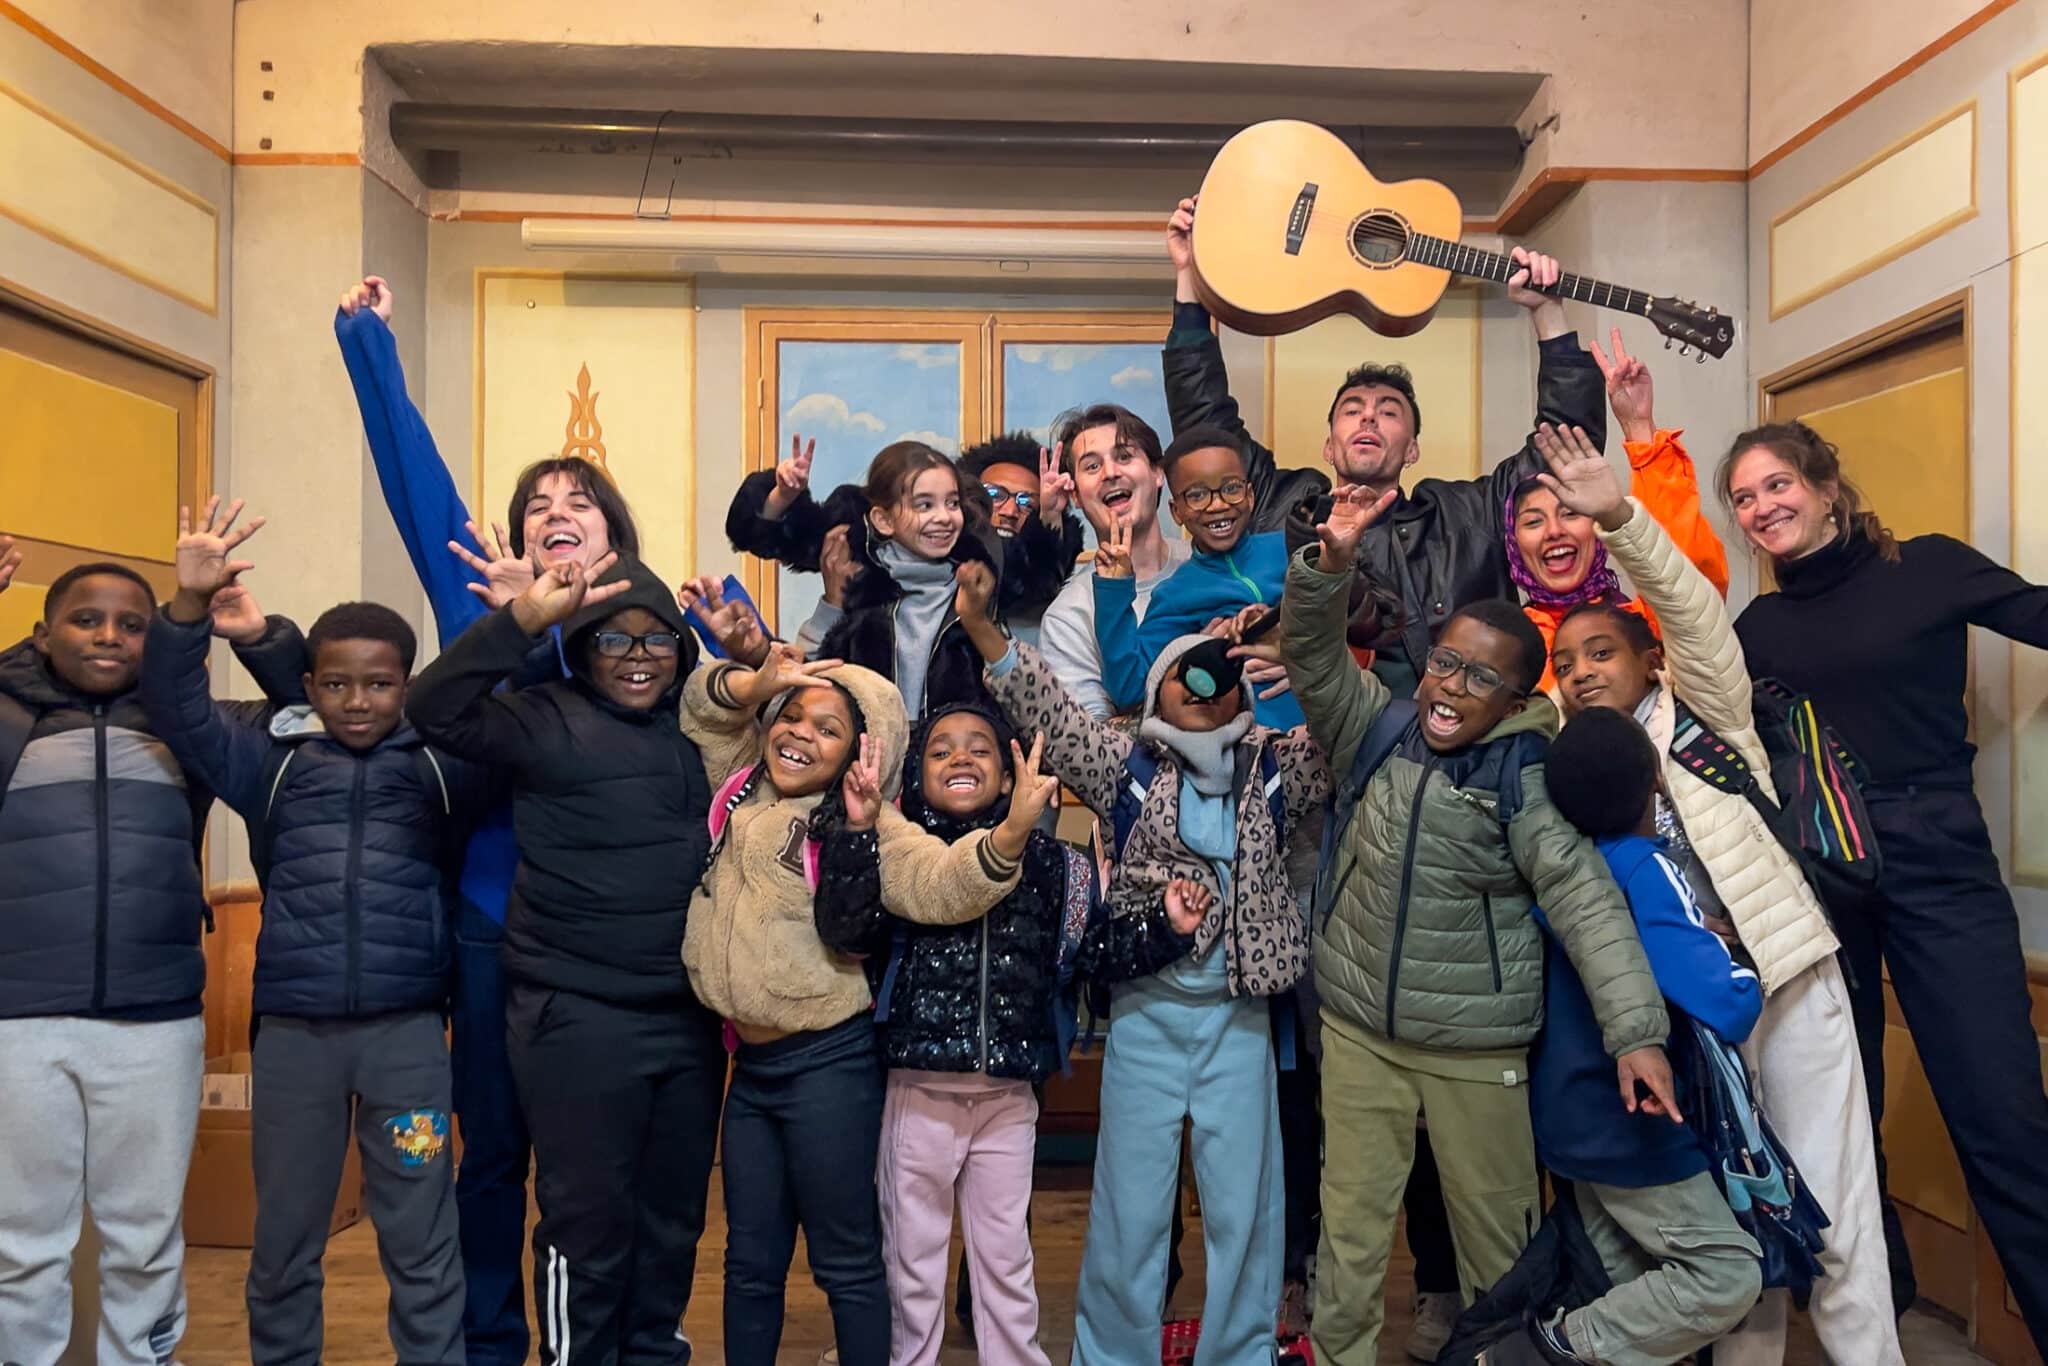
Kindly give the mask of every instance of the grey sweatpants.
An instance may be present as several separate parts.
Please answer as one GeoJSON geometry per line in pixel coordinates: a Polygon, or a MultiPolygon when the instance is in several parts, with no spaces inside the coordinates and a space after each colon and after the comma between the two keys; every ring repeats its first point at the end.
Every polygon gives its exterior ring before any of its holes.
{"type": "Polygon", "coordinates": [[[450,1143],[451,1073],[442,1019],[437,1012],[421,1011],[355,1020],[302,1020],[265,1015],[258,1026],[252,1069],[252,1145],[258,1213],[246,1289],[252,1360],[259,1366],[293,1366],[320,1362],[323,1342],[323,1255],[353,1121],[382,1268],[389,1287],[388,1331],[399,1366],[464,1362],[462,1318],[464,1299],[450,1143]]]}
{"type": "Polygon", "coordinates": [[[1632,1189],[1578,1181],[1575,1185],[1585,1229],[1614,1285],[1605,1296],[1566,1316],[1565,1329],[1575,1355],[1603,1366],[1665,1366],[1711,1343],[1733,1328],[1757,1302],[1761,1284],[1758,1245],[1740,1227],[1712,1177],[1703,1172],[1673,1184],[1632,1189]]]}
{"type": "Polygon", "coordinates": [[[72,1327],[71,1265],[88,1208],[99,1238],[100,1315],[96,1360],[104,1366],[165,1366],[185,1329],[182,1206],[198,1115],[205,1025],[199,1017],[145,1024],[63,1016],[0,1020],[0,1361],[29,1366],[52,1366],[65,1351],[72,1327]]]}

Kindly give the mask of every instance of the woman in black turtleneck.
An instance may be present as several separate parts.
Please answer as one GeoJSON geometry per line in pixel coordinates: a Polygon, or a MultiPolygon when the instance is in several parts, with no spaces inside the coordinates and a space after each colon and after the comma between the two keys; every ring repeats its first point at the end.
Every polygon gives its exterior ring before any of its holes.
{"type": "MultiPolygon", "coordinates": [[[[1964,543],[1936,534],[1897,543],[1841,473],[1835,448],[1802,423],[1766,426],[1738,436],[1719,473],[1721,491],[1749,542],[1771,556],[1780,590],[1757,598],[1735,623],[1751,672],[1803,691],[1869,769],[1864,794],[1884,864],[1880,890],[1857,905],[1831,905],[1856,984],[1856,1014],[1875,1127],[1883,1106],[1883,958],[1971,1191],[2037,1346],[2048,1353],[2048,1101],[2044,1096],[2016,915],[1973,790],[1965,705],[1968,626],[1981,626],[2027,646],[2048,647],[2048,594],[1964,543]]],[[[1887,1228],[1899,1309],[1911,1303],[1912,1269],[1888,1206],[1887,1228]]]]}

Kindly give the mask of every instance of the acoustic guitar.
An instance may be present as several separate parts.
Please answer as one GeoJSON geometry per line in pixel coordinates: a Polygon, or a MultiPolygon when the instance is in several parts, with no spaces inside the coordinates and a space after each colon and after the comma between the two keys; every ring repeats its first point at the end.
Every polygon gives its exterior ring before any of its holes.
{"type": "MultiPolygon", "coordinates": [[[[1246,127],[1220,148],[1203,182],[1192,240],[1199,290],[1210,313],[1242,332],[1264,336],[1292,332],[1335,313],[1349,312],[1383,336],[1408,336],[1428,323],[1454,274],[1505,283],[1518,267],[1508,257],[1458,242],[1464,214],[1454,193],[1440,182],[1418,179],[1388,184],[1377,180],[1343,141],[1317,124],[1278,119],[1246,127]]],[[[1699,360],[1722,357],[1734,341],[1735,322],[1719,310],[1565,273],[1549,293],[1638,315],[1699,360]]]]}

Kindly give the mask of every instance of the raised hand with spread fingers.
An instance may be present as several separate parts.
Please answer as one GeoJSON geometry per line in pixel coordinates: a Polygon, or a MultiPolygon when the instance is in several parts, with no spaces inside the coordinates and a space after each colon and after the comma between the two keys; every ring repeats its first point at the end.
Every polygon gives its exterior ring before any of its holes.
{"type": "Polygon", "coordinates": [[[236,528],[236,524],[245,503],[238,498],[223,508],[217,495],[204,506],[196,528],[189,508],[179,508],[179,535],[175,550],[175,570],[179,588],[167,610],[173,620],[190,623],[207,617],[216,594],[234,583],[238,575],[255,567],[252,561],[233,558],[234,551],[264,526],[266,520],[259,516],[236,528]]]}
{"type": "Polygon", "coordinates": [[[24,560],[23,552],[17,549],[13,537],[0,533],[0,592],[5,592],[24,560]]]}
{"type": "Polygon", "coordinates": [[[479,576],[483,581],[467,585],[468,591],[482,599],[493,610],[505,606],[533,585],[536,564],[531,559],[512,553],[505,525],[496,521],[491,524],[492,538],[486,538],[476,521],[465,521],[465,528],[484,553],[479,555],[453,539],[447,543],[449,551],[479,576]]]}
{"type": "Polygon", "coordinates": [[[746,602],[740,600],[726,601],[721,582],[709,576],[700,576],[682,584],[677,593],[678,605],[689,615],[702,622],[728,659],[757,667],[767,656],[769,641],[759,617],[746,602]]]}
{"type": "Polygon", "coordinates": [[[1354,567],[1357,548],[1365,532],[1389,510],[1401,494],[1397,487],[1378,494],[1363,486],[1351,485],[1333,492],[1331,511],[1326,520],[1315,527],[1320,544],[1318,567],[1327,573],[1344,572],[1354,567]]]}
{"type": "Polygon", "coordinates": [[[1614,469],[1580,427],[1556,428],[1545,422],[1534,433],[1534,443],[1550,467],[1536,476],[1561,504],[1593,520],[1602,530],[1613,531],[1628,522],[1632,510],[1614,469]]]}

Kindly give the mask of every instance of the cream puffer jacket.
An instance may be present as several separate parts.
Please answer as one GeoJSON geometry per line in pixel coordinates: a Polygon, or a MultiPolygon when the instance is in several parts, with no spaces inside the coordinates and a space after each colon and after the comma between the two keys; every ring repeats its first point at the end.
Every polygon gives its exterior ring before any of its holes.
{"type": "Polygon", "coordinates": [[[1714,787],[1691,774],[1671,757],[1676,693],[1714,734],[1737,750],[1774,801],[1768,759],[1753,721],[1751,679],[1724,600],[1652,516],[1636,504],[1630,520],[1613,532],[1600,532],[1616,565],[1627,574],[1640,598],[1654,611],[1663,638],[1666,672],[1646,728],[1662,759],[1665,782],[1688,839],[1755,963],[1767,995],[1836,952],[1839,944],[1809,883],[1745,796],[1714,787]]]}

